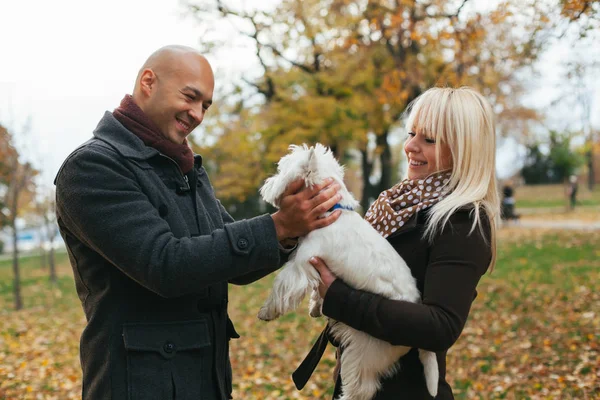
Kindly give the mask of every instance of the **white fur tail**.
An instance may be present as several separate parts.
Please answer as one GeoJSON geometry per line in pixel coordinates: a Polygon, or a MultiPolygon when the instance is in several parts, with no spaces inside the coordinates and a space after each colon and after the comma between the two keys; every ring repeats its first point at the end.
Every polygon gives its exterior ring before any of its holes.
{"type": "Polygon", "coordinates": [[[419,349],[419,357],[424,367],[424,372],[426,384],[427,388],[429,392],[434,398],[437,396],[439,380],[439,370],[436,355],[434,352],[419,349]]]}

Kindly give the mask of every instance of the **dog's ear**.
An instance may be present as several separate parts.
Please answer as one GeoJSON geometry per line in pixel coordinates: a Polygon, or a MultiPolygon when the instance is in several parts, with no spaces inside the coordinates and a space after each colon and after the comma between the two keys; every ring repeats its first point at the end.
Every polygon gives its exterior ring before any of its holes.
{"type": "Polygon", "coordinates": [[[284,192],[286,188],[284,180],[280,178],[280,173],[267,179],[264,184],[260,189],[260,194],[264,201],[278,208],[281,196],[284,192]]]}
{"type": "Polygon", "coordinates": [[[316,178],[316,174],[318,170],[318,157],[314,147],[310,147],[306,168],[305,182],[310,185],[314,184],[313,180],[316,178]]]}

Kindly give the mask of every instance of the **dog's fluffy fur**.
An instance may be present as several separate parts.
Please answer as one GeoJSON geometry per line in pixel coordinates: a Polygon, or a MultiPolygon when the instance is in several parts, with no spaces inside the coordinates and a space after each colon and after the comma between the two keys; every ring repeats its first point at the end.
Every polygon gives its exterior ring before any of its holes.
{"type": "MultiPolygon", "coordinates": [[[[303,178],[308,188],[321,183],[330,176],[340,184],[342,214],[336,222],[324,228],[316,230],[299,239],[298,247],[290,256],[288,261],[275,280],[273,290],[258,314],[259,319],[269,321],[297,308],[308,291],[312,290],[310,302],[310,315],[314,317],[320,316],[322,301],[317,290],[321,277],[309,262],[309,258],[314,256],[322,258],[334,274],[353,287],[384,296],[391,299],[419,302],[420,296],[415,280],[405,262],[385,239],[353,210],[359,205],[343,183],[343,169],[325,146],[318,144],[313,147],[290,145],[291,152],[279,161],[277,174],[267,179],[260,192],[265,201],[277,207],[286,187],[296,179],[303,178]]],[[[409,351],[409,347],[392,345],[341,323],[332,323],[331,334],[344,348],[341,359],[342,395],[338,400],[371,400],[380,387],[380,378],[390,376],[396,372],[398,359],[409,351]]],[[[437,393],[439,373],[435,353],[419,350],[420,359],[424,366],[426,383],[429,393],[435,397],[437,393]]]]}

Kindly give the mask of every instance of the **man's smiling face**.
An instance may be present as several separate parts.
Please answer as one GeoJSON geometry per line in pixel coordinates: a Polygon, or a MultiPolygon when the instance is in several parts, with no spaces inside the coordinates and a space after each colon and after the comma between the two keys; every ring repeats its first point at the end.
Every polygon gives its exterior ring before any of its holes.
{"type": "Polygon", "coordinates": [[[187,54],[172,58],[170,64],[161,68],[149,69],[142,74],[142,85],[147,92],[147,97],[143,109],[146,115],[157,125],[162,135],[173,143],[181,144],[190,133],[201,123],[208,108],[212,103],[212,99],[214,87],[214,77],[209,64],[203,57],[193,54],[187,54]]]}

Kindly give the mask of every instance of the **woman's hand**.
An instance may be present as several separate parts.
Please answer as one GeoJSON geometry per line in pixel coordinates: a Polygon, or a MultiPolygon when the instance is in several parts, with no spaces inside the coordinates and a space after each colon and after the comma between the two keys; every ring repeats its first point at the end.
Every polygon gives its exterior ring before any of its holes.
{"type": "Polygon", "coordinates": [[[318,290],[321,298],[325,298],[326,293],[329,288],[331,284],[337,277],[331,272],[327,266],[323,261],[323,260],[317,257],[312,257],[308,260],[318,272],[321,278],[321,283],[318,290]]]}

